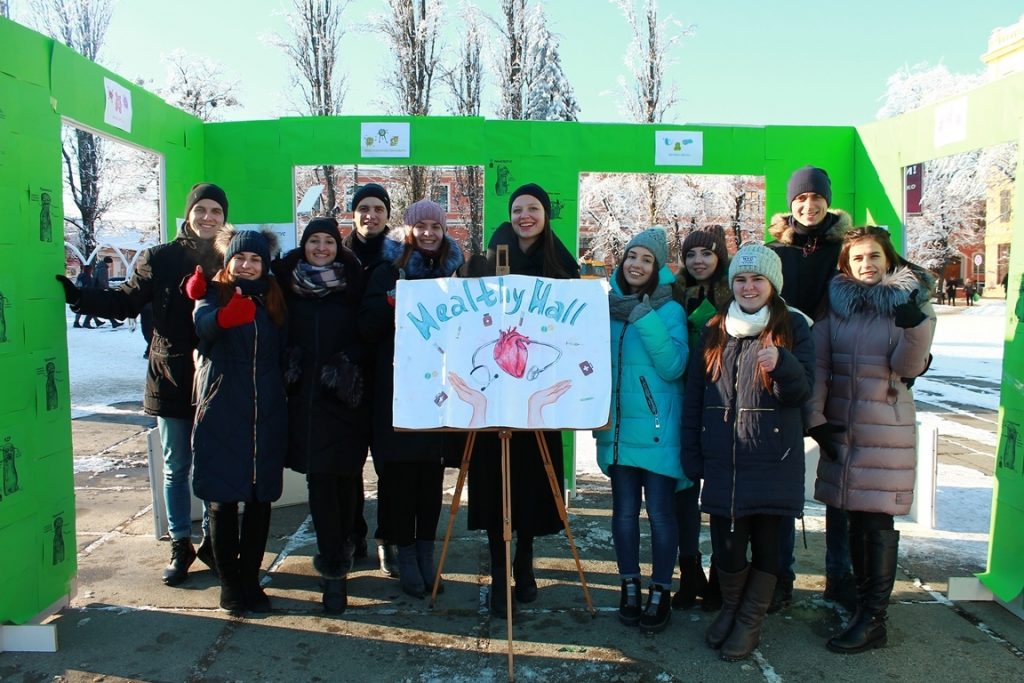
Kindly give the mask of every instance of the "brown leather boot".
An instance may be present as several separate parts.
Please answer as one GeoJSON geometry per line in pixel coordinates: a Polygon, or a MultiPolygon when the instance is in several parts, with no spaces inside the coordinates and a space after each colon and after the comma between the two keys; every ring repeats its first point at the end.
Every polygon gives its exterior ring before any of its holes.
{"type": "Polygon", "coordinates": [[[720,567],[716,567],[722,599],[722,607],[715,619],[706,631],[705,640],[709,647],[716,649],[721,647],[733,629],[735,616],[746,584],[750,567],[749,565],[742,570],[734,573],[725,572],[720,567]]]}
{"type": "Polygon", "coordinates": [[[733,629],[721,647],[720,658],[726,661],[737,661],[747,658],[759,644],[761,628],[778,578],[774,575],[751,568],[739,607],[737,608],[733,629]]]}

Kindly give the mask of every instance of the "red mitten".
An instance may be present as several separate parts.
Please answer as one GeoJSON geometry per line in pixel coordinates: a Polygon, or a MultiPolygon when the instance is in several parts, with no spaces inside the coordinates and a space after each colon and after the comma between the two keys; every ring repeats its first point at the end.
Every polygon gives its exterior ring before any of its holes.
{"type": "Polygon", "coordinates": [[[189,299],[196,301],[205,297],[207,289],[206,280],[201,266],[197,265],[195,271],[186,281],[184,287],[184,292],[189,299]]]}
{"type": "Polygon", "coordinates": [[[256,304],[249,298],[241,295],[237,290],[227,304],[220,308],[216,315],[218,325],[226,329],[250,323],[254,320],[256,311],[256,304]]]}

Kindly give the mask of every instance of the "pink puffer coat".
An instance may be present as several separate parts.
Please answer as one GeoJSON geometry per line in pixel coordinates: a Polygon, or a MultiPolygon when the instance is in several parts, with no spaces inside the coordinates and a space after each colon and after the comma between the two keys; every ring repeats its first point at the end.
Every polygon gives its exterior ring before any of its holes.
{"type": "Polygon", "coordinates": [[[904,266],[886,275],[878,285],[867,286],[841,273],[830,282],[828,315],[812,327],[817,357],[815,389],[808,410],[806,425],[809,429],[826,422],[845,427],[845,432],[831,436],[839,456],[834,462],[822,456],[818,466],[814,498],[836,508],[899,515],[908,513],[913,499],[916,459],[916,416],[912,392],[904,380],[915,378],[926,370],[937,318],[929,302],[931,277],[915,267],[904,266]],[[904,329],[894,325],[894,310],[915,292],[927,318],[915,327],[904,329]]]}

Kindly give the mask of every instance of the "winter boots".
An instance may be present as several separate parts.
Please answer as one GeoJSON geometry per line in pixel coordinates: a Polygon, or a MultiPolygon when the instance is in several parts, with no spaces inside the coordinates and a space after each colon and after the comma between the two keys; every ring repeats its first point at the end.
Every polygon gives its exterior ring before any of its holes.
{"type": "Polygon", "coordinates": [[[424,598],[425,585],[417,560],[417,549],[415,544],[397,546],[400,586],[405,593],[416,598],[424,598]]]}
{"type": "Polygon", "coordinates": [[[671,606],[675,609],[687,610],[696,606],[698,597],[703,598],[707,591],[708,585],[701,562],[701,555],[692,556],[679,556],[680,580],[680,590],[672,597],[671,606]]]}
{"type": "Polygon", "coordinates": [[[200,545],[196,550],[196,557],[215,573],[217,573],[216,561],[214,556],[213,545],[209,535],[204,535],[203,539],[200,545]]]}
{"type": "Polygon", "coordinates": [[[538,591],[533,566],[533,536],[520,535],[517,537],[516,548],[512,568],[515,581],[514,588],[516,601],[523,603],[531,603],[537,599],[538,591]]]}
{"type": "Polygon", "coordinates": [[[759,644],[761,628],[777,581],[777,576],[750,567],[741,602],[736,611],[733,627],[728,637],[723,643],[720,650],[720,659],[727,661],[737,661],[747,658],[759,644]]]}
{"type": "MultiPolygon", "coordinates": [[[[884,646],[887,642],[887,609],[895,581],[898,554],[899,532],[894,530],[880,530],[866,533],[862,536],[863,550],[863,576],[858,577],[857,585],[859,604],[855,615],[842,633],[828,641],[827,648],[836,653],[853,654],[884,646]]],[[[854,555],[855,546],[851,542],[851,553],[855,571],[857,571],[860,557],[854,555]]]]}
{"type": "Polygon", "coordinates": [[[773,614],[789,606],[793,600],[793,589],[794,583],[792,579],[779,577],[777,580],[767,611],[768,614],[773,614]]]}
{"type": "Polygon", "coordinates": [[[400,573],[399,567],[397,546],[383,540],[377,539],[377,551],[381,572],[386,576],[393,578],[398,578],[400,573]]]}
{"type": "Polygon", "coordinates": [[[239,554],[239,530],[237,504],[209,503],[210,535],[221,585],[219,606],[226,611],[235,615],[243,613],[245,608],[241,580],[239,554]]]}
{"type": "Polygon", "coordinates": [[[656,584],[651,584],[646,606],[640,618],[639,625],[641,632],[648,634],[659,633],[666,628],[671,618],[671,591],[669,587],[656,584]]]}
{"type": "Polygon", "coordinates": [[[708,583],[702,598],[701,607],[703,611],[708,612],[718,611],[722,606],[722,596],[718,576],[718,571],[714,560],[714,556],[712,556],[708,572],[708,583]]]}
{"type": "Polygon", "coordinates": [[[175,586],[181,584],[187,577],[189,569],[196,557],[196,552],[189,536],[181,539],[174,539],[171,543],[171,558],[169,563],[164,569],[162,575],[163,583],[169,586],[175,586]]]}
{"type": "MultiPolygon", "coordinates": [[[[436,575],[436,567],[434,561],[434,554],[435,540],[417,540],[415,543],[417,564],[419,572],[424,584],[424,591],[426,595],[432,593],[436,575]]],[[[438,593],[442,593],[444,590],[443,582],[438,581],[438,593]]]]}
{"type": "Polygon", "coordinates": [[[621,580],[621,589],[619,611],[619,619],[621,623],[627,626],[635,626],[639,624],[641,619],[642,611],[640,604],[642,592],[640,580],[637,578],[631,578],[621,580]]]}
{"type": "MultiPolygon", "coordinates": [[[[341,561],[332,563],[325,561],[318,553],[313,560],[313,567],[321,576],[322,602],[325,614],[343,614],[347,608],[347,574],[350,569],[351,560],[343,557],[341,561]]],[[[353,548],[350,544],[345,550],[344,555],[350,555],[353,548]]]]}
{"type": "Polygon", "coordinates": [[[247,610],[258,613],[271,612],[271,601],[260,585],[260,569],[264,556],[269,530],[271,511],[271,503],[251,502],[246,504],[242,523],[240,551],[240,571],[244,602],[247,610]]]}
{"type": "Polygon", "coordinates": [[[855,611],[858,601],[856,586],[856,582],[852,574],[845,574],[841,576],[831,575],[826,575],[826,580],[823,598],[826,600],[837,603],[847,610],[851,612],[855,611]]]}
{"type": "Polygon", "coordinates": [[[741,600],[750,570],[749,565],[742,570],[734,573],[724,572],[720,567],[716,567],[722,598],[722,607],[715,619],[706,631],[705,639],[708,646],[714,649],[719,649],[726,640],[733,629],[735,617],[741,600]]]}

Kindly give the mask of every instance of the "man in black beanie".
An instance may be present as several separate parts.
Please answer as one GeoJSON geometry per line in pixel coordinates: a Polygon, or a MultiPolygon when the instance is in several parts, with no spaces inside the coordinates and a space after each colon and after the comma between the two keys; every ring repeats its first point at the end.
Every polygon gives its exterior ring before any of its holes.
{"type": "MultiPolygon", "coordinates": [[[[832,190],[830,178],[824,169],[808,165],[794,171],[787,184],[787,201],[792,212],[774,215],[767,232],[776,240],[767,244],[780,257],[784,281],[781,295],[788,305],[798,309],[812,320],[819,320],[826,313],[828,284],[837,271],[838,259],[844,234],[852,227],[852,220],[846,212],[832,208],[832,190]]],[[[856,603],[850,559],[845,511],[829,507],[826,511],[826,599],[837,600],[851,608],[856,603]]],[[[780,528],[780,554],[782,565],[769,613],[774,612],[791,602],[795,577],[794,565],[795,521],[790,517],[780,528]]]]}
{"type": "MultiPolygon", "coordinates": [[[[152,304],[154,330],[149,352],[149,365],[143,403],[145,412],[156,417],[164,458],[164,492],[171,546],[171,559],[161,576],[166,585],[178,585],[184,581],[197,553],[192,543],[190,471],[192,463],[191,434],[194,414],[191,394],[194,372],[193,354],[197,341],[192,318],[193,302],[182,291],[183,282],[201,266],[208,280],[222,266],[212,244],[213,238],[224,225],[228,214],[228,199],[223,189],[211,183],[201,183],[192,187],[186,201],[185,220],[177,237],[170,242],[147,249],[140,254],[131,278],[115,290],[79,289],[64,276],[56,276],[73,311],[120,320],[137,316],[147,304],[152,304]]],[[[204,512],[202,540],[197,556],[213,569],[215,564],[208,536],[208,519],[204,512]]]]}

